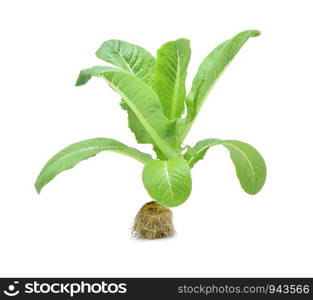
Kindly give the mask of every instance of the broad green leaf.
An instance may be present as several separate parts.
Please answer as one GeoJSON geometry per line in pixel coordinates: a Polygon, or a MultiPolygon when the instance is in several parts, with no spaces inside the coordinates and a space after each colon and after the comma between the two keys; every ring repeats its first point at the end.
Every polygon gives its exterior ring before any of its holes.
{"type": "Polygon", "coordinates": [[[230,153],[230,155],[235,167],[237,176],[243,189],[250,194],[255,194],[259,192],[263,186],[265,182],[267,172],[265,162],[261,155],[255,148],[248,144],[240,141],[232,140],[207,139],[199,142],[184,155],[184,157],[187,161],[191,167],[198,161],[203,158],[207,150],[211,147],[215,145],[222,145],[228,149],[230,153]]]}
{"type": "Polygon", "coordinates": [[[155,66],[155,58],[147,51],[143,48],[139,46],[126,42],[119,40],[108,40],[103,43],[96,53],[97,57],[116,66],[133,74],[145,82],[145,83],[150,84],[154,72],[155,66]]]}
{"type": "Polygon", "coordinates": [[[231,39],[224,42],[215,48],[203,61],[200,65],[197,73],[192,83],[192,87],[187,99],[187,106],[188,112],[185,120],[185,124],[182,124],[181,136],[179,141],[183,141],[192,126],[194,120],[202,106],[206,98],[216,82],[222,74],[225,69],[233,59],[241,48],[249,38],[259,36],[260,32],[256,30],[247,30],[238,34],[231,39]]]}
{"type": "Polygon", "coordinates": [[[191,192],[192,184],[190,168],[187,162],[181,158],[174,158],[166,161],[156,160],[150,161],[145,165],[142,176],[144,185],[150,196],[157,202],[168,207],[174,207],[181,204],[187,200],[191,192]]]}
{"type": "MultiPolygon", "coordinates": [[[[146,83],[151,85],[151,80],[154,73],[155,65],[155,58],[147,51],[141,47],[136,45],[119,40],[110,40],[104,42],[100,48],[96,52],[97,57],[135,75],[146,83]]],[[[149,134],[142,125],[136,116],[123,99],[121,107],[127,111],[128,115],[128,123],[129,127],[136,137],[138,143],[153,143],[153,141],[149,134]]]]}
{"type": "Polygon", "coordinates": [[[153,158],[148,154],[141,152],[134,148],[129,147],[115,140],[107,138],[96,138],[94,139],[86,140],[75,143],[65,148],[52,157],[46,164],[43,168],[38,177],[35,184],[36,189],[39,194],[42,188],[58,174],[63,171],[71,168],[81,161],[89,158],[103,151],[111,151],[120,153],[131,157],[145,164],[153,158]]]}
{"type": "Polygon", "coordinates": [[[109,67],[103,67],[97,66],[92,68],[81,71],[76,83],[76,85],[81,85],[86,83],[93,76],[99,77],[105,79],[112,88],[119,93],[125,102],[136,116],[142,125],[149,134],[154,143],[163,153],[167,158],[177,157],[175,134],[175,123],[168,120],[163,114],[161,105],[158,97],[151,87],[130,73],[109,67]]]}
{"type": "Polygon", "coordinates": [[[247,30],[249,31],[244,31],[238,34],[231,39],[222,43],[213,50],[204,60],[201,64],[192,84],[191,95],[190,97],[193,98],[193,103],[194,101],[196,111],[198,112],[208,94],[211,90],[214,84],[228,65],[233,59],[241,48],[249,38],[259,36],[260,32],[256,30],[247,30]]]}
{"type": "Polygon", "coordinates": [[[185,81],[187,73],[187,69],[190,58],[191,50],[190,51],[189,41],[185,39],[178,39],[178,40],[165,43],[158,51],[157,55],[155,75],[153,79],[153,87],[159,96],[163,109],[165,115],[168,119],[173,120],[179,118],[184,110],[184,105],[186,94],[185,85],[185,81]]]}
{"type": "Polygon", "coordinates": [[[213,87],[218,78],[221,76],[224,70],[228,64],[226,60],[227,56],[222,56],[222,51],[229,42],[229,40],[224,42],[219,45],[204,59],[200,65],[196,75],[192,83],[192,87],[190,92],[188,98],[192,104],[193,114],[192,118],[194,118],[200,109],[202,104],[213,87]]]}

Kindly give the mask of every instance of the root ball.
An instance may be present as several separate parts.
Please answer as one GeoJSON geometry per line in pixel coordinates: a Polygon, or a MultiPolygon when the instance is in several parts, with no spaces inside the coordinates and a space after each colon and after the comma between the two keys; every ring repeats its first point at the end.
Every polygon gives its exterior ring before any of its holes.
{"type": "Polygon", "coordinates": [[[175,232],[172,220],[173,216],[171,210],[153,201],[144,205],[137,214],[135,218],[134,224],[132,230],[134,236],[139,238],[150,239],[156,239],[169,237],[174,235],[175,232]]]}

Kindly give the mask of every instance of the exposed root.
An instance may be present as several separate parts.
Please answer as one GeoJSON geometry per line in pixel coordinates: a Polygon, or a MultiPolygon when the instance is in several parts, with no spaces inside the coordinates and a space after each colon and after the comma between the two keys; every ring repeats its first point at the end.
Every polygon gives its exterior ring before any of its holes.
{"type": "Polygon", "coordinates": [[[172,212],[170,209],[163,206],[153,201],[144,205],[137,214],[135,218],[134,224],[132,230],[133,236],[146,239],[156,239],[169,237],[174,235],[175,233],[174,227],[172,221],[172,212]]]}

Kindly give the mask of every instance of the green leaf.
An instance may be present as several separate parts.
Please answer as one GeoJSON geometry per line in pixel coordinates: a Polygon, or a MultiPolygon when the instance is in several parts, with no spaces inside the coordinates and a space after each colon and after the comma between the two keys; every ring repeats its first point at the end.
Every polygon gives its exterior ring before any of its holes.
{"type": "Polygon", "coordinates": [[[143,144],[153,144],[154,142],[152,138],[140,121],[136,115],[128,105],[126,103],[125,108],[126,112],[127,110],[128,118],[128,125],[130,129],[135,136],[138,143],[143,144]]]}
{"type": "Polygon", "coordinates": [[[158,51],[157,55],[155,75],[153,79],[153,87],[159,96],[165,116],[170,120],[174,120],[180,117],[184,110],[184,105],[186,94],[185,85],[185,81],[187,73],[187,69],[190,58],[191,52],[188,39],[179,39],[178,40],[165,43],[158,51]]]}
{"type": "Polygon", "coordinates": [[[196,117],[209,93],[225,69],[233,59],[241,48],[250,37],[255,37],[261,34],[256,30],[247,30],[238,34],[231,39],[224,42],[215,48],[203,61],[200,65],[197,73],[193,81],[191,90],[188,96],[187,107],[188,111],[183,130],[182,131],[180,141],[183,141],[190,129],[196,117]]]}
{"type": "Polygon", "coordinates": [[[193,108],[194,118],[200,109],[202,104],[218,79],[220,77],[230,61],[228,62],[227,56],[222,56],[222,51],[228,43],[229,46],[229,41],[225,41],[214,49],[202,62],[192,83],[192,87],[188,97],[191,101],[193,108]]]}
{"type": "Polygon", "coordinates": [[[71,168],[81,161],[89,158],[103,151],[111,151],[120,153],[131,157],[145,164],[153,158],[148,154],[141,152],[134,148],[129,147],[115,140],[107,138],[96,138],[94,139],[86,140],[75,143],[65,148],[52,157],[46,164],[43,168],[38,177],[35,184],[36,189],[39,194],[42,188],[58,174],[63,171],[71,168]]]}
{"type": "Polygon", "coordinates": [[[265,162],[261,155],[255,148],[248,144],[240,141],[231,140],[207,139],[199,142],[184,155],[184,157],[187,161],[191,167],[198,161],[203,158],[207,150],[211,147],[215,145],[222,145],[228,149],[230,153],[231,158],[235,166],[237,176],[244,191],[250,194],[255,194],[259,192],[263,186],[265,182],[267,172],[265,162]]]}
{"type": "Polygon", "coordinates": [[[128,116],[128,126],[135,136],[138,143],[145,144],[153,144],[153,140],[149,134],[140,122],[136,115],[134,113],[124,100],[122,99],[120,103],[120,107],[127,112],[128,116]]]}
{"type": "Polygon", "coordinates": [[[151,87],[130,73],[109,67],[101,67],[97,66],[92,68],[81,71],[76,83],[76,85],[80,85],[84,84],[93,76],[99,77],[105,79],[112,88],[119,93],[125,102],[129,107],[149,134],[154,143],[168,158],[177,157],[177,153],[175,149],[176,143],[175,130],[176,126],[174,122],[170,122],[163,114],[161,105],[158,97],[151,87]]]}
{"type": "MultiPolygon", "coordinates": [[[[155,65],[155,58],[147,51],[142,47],[119,40],[110,40],[104,42],[100,48],[96,52],[97,57],[122,69],[129,72],[148,84],[151,84],[152,77],[154,73],[155,65]]],[[[123,99],[121,107],[127,111],[128,115],[128,123],[129,127],[136,137],[138,143],[153,143],[153,141],[149,134],[142,125],[136,116],[123,99]]]]}
{"type": "Polygon", "coordinates": [[[145,82],[150,85],[152,77],[154,73],[155,65],[155,58],[147,51],[143,48],[139,46],[119,40],[108,40],[103,43],[96,53],[97,57],[118,67],[131,73],[139,78],[145,82]]]}
{"type": "Polygon", "coordinates": [[[181,158],[174,158],[167,161],[155,160],[150,161],[145,165],[142,176],[144,185],[150,196],[157,202],[168,207],[174,207],[182,204],[187,200],[191,192],[192,184],[190,168],[187,162],[181,158]]]}
{"type": "Polygon", "coordinates": [[[200,108],[208,94],[211,90],[214,84],[228,65],[233,59],[241,48],[249,38],[259,36],[260,32],[256,30],[247,30],[249,31],[244,31],[238,34],[229,40],[224,42],[215,48],[204,60],[201,64],[192,84],[191,95],[190,97],[193,98],[193,103],[194,101],[196,111],[198,112],[200,108]]]}

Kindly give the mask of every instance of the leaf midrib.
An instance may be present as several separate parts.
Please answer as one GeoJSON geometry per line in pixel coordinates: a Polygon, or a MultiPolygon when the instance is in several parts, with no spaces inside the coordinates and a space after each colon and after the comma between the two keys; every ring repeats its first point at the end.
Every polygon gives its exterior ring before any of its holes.
{"type": "Polygon", "coordinates": [[[174,200],[174,197],[172,188],[170,180],[170,178],[168,170],[168,163],[166,160],[164,163],[165,175],[165,177],[167,181],[169,188],[169,189],[171,196],[171,200],[174,200]]]}
{"type": "Polygon", "coordinates": [[[113,86],[108,79],[104,76],[102,77],[101,75],[99,76],[103,78],[104,78],[111,87],[119,92],[123,99],[129,106],[133,111],[142,124],[146,129],[149,133],[156,144],[160,149],[168,158],[177,157],[177,155],[175,151],[164,141],[149,123],[144,116],[137,108],[122,91],[123,90],[119,89],[117,85],[113,86]]]}
{"type": "Polygon", "coordinates": [[[128,69],[130,73],[134,74],[135,75],[136,75],[132,68],[131,67],[129,63],[127,63],[127,62],[122,55],[122,54],[119,50],[118,53],[121,58],[128,69]]]}
{"type": "Polygon", "coordinates": [[[177,68],[176,72],[177,76],[176,75],[175,81],[172,100],[171,102],[172,104],[170,115],[170,118],[175,120],[177,113],[178,99],[179,90],[180,74],[181,70],[180,65],[181,60],[180,59],[179,52],[177,46],[176,46],[177,64],[177,68]]]}

